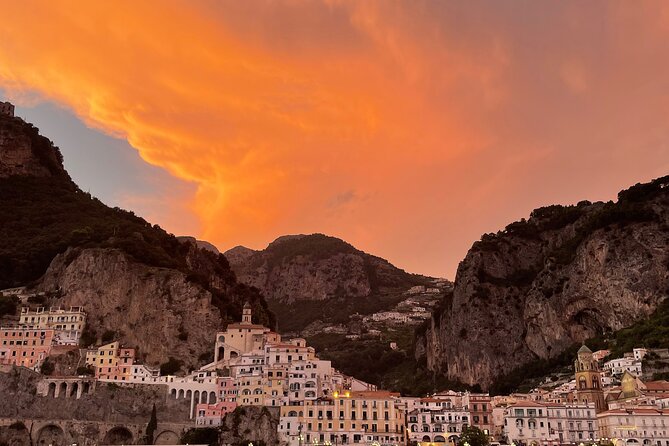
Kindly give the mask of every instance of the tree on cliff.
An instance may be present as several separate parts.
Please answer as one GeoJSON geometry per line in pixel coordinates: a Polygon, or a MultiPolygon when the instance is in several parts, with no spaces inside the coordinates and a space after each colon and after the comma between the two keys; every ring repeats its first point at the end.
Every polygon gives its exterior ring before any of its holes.
{"type": "Polygon", "coordinates": [[[147,444],[153,444],[154,438],[154,434],[157,427],[157,420],[156,407],[154,402],[153,406],[150,419],[147,425],[146,432],[146,438],[147,444]]]}

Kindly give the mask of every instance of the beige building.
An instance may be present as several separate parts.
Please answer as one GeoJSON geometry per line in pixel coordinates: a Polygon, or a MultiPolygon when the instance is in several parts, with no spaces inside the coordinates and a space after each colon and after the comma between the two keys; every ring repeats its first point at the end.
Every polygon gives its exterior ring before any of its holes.
{"type": "Polygon", "coordinates": [[[48,311],[43,307],[39,307],[35,310],[32,310],[28,307],[22,307],[20,316],[19,325],[23,327],[39,329],[51,329],[55,331],[54,344],[59,345],[78,345],[80,337],[85,325],[86,315],[82,307],[73,306],[66,310],[59,307],[52,307],[48,311]]]}
{"type": "Polygon", "coordinates": [[[230,324],[225,331],[217,333],[216,338],[214,357],[214,363],[233,360],[243,354],[258,351],[262,352],[266,342],[280,342],[280,335],[261,325],[252,324],[252,308],[247,302],[244,306],[242,320],[240,323],[230,324]]]}

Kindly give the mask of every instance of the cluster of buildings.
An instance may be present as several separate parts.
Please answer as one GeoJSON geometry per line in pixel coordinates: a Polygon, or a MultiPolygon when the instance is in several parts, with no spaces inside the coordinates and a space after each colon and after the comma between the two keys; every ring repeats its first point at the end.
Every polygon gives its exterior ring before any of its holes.
{"type": "Polygon", "coordinates": [[[32,310],[28,307],[22,307],[18,323],[0,328],[0,365],[11,365],[22,366],[38,371],[45,358],[51,354],[53,348],[77,346],[86,321],[86,315],[81,307],[72,307],[65,309],[54,307],[47,310],[43,307],[32,310]]]}
{"type": "MultiPolygon", "coordinates": [[[[574,379],[554,388],[494,397],[481,393],[447,391],[421,398],[379,390],[372,385],[340,373],[326,360],[319,359],[314,349],[301,338],[286,340],[266,327],[252,323],[251,307],[245,305],[241,322],[231,324],[223,331],[216,333],[213,361],[187,376],[161,376],[159,369],[136,363],[135,350],[123,346],[117,341],[83,351],[85,363],[94,370],[95,379],[124,385],[157,384],[166,386],[167,397],[188,400],[191,417],[198,426],[220,426],[227,414],[239,406],[273,406],[279,414],[278,430],[282,443],[289,446],[347,444],[385,445],[414,444],[425,446],[456,444],[465,429],[471,426],[479,427],[493,442],[529,446],[546,446],[594,444],[617,446],[669,446],[669,381],[642,381],[640,364],[646,355],[659,353],[639,348],[619,359],[607,360],[607,351],[592,352],[585,345],[580,349],[574,364],[574,379]]],[[[87,316],[80,307],[34,309],[22,308],[17,326],[0,329],[0,363],[26,366],[38,370],[41,362],[55,348],[77,346],[87,316]]]]}

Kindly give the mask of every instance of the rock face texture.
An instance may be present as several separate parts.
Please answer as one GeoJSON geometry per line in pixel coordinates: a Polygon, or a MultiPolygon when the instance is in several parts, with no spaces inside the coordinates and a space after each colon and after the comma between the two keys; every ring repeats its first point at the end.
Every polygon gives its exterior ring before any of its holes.
{"type": "Polygon", "coordinates": [[[325,300],[336,297],[364,297],[390,289],[408,288],[416,284],[424,284],[426,278],[410,274],[394,266],[385,260],[362,252],[342,240],[321,234],[283,236],[272,242],[265,250],[256,251],[240,246],[227,251],[225,255],[240,282],[258,288],[267,299],[290,303],[302,300],[325,300]]]}
{"type": "Polygon", "coordinates": [[[49,140],[39,135],[37,128],[26,124],[20,119],[0,114],[0,178],[15,175],[27,175],[41,177],[65,174],[62,163],[62,156],[58,150],[53,150],[53,146],[49,140]]]}
{"type": "Polygon", "coordinates": [[[275,445],[280,444],[277,431],[279,419],[278,408],[274,408],[250,406],[245,407],[240,407],[225,417],[223,425],[221,427],[220,444],[247,444],[252,441],[255,444],[275,445]]]}
{"type": "Polygon", "coordinates": [[[647,184],[637,185],[620,193],[617,203],[580,203],[576,206],[552,206],[535,210],[529,220],[513,223],[496,234],[487,234],[474,244],[459,266],[452,295],[447,296],[435,312],[426,331],[417,337],[415,348],[417,359],[427,359],[428,368],[451,379],[488,388],[495,379],[532,360],[553,357],[572,345],[595,335],[623,328],[649,315],[668,294],[669,278],[669,176],[647,184]]]}
{"type": "Polygon", "coordinates": [[[59,290],[63,297],[55,301],[63,306],[83,306],[88,314],[87,323],[88,329],[97,337],[109,330],[113,332],[129,346],[137,348],[143,360],[154,365],[166,362],[169,356],[182,359],[186,366],[195,367],[198,356],[213,349],[213,335],[221,326],[221,318],[218,310],[212,303],[212,294],[198,284],[188,281],[184,273],[172,269],[151,267],[132,260],[121,250],[93,248],[80,250],[72,249],[56,257],[40,282],[38,289],[46,291],[59,290]]]}

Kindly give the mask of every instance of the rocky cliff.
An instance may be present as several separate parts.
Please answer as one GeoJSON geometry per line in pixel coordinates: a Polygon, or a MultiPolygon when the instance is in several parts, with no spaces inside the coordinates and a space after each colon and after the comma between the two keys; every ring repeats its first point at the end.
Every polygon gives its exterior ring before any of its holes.
{"type": "Polygon", "coordinates": [[[0,282],[0,288],[27,285],[50,296],[47,305],[82,305],[88,315],[87,341],[99,340],[105,332],[111,332],[124,344],[139,348],[139,356],[154,364],[167,361],[169,355],[183,361],[185,367],[206,361],[214,341],[213,334],[227,322],[241,318],[241,308],[247,300],[253,304],[255,322],[274,326],[274,318],[258,291],[237,282],[225,257],[210,249],[202,249],[194,238],[185,238],[181,240],[127,211],[108,207],[76,186],[62,166],[61,152],[32,126],[17,118],[0,115],[0,282]]]}
{"type": "Polygon", "coordinates": [[[640,184],[620,193],[617,202],[599,203],[582,202],[575,206],[551,206],[533,211],[529,219],[511,224],[496,234],[487,234],[474,244],[458,268],[453,293],[447,296],[424,331],[418,334],[415,348],[417,359],[425,359],[430,369],[451,379],[488,388],[497,377],[538,358],[552,358],[573,344],[595,335],[621,329],[650,314],[668,294],[669,278],[669,176],[647,184],[640,184]]]}
{"type": "Polygon", "coordinates": [[[212,303],[212,294],[197,283],[189,281],[184,273],[173,269],[151,267],[133,260],[121,250],[115,249],[90,248],[86,249],[72,249],[56,257],[37,287],[40,291],[59,290],[62,297],[54,299],[54,303],[64,306],[83,306],[87,313],[87,329],[96,339],[110,330],[127,345],[137,348],[143,361],[151,365],[159,365],[170,356],[181,359],[187,367],[196,367],[199,356],[212,351],[215,332],[221,327],[221,318],[218,310],[212,303]]]}
{"type": "Polygon", "coordinates": [[[410,274],[394,266],[384,259],[362,252],[342,240],[321,234],[284,236],[277,239],[264,250],[256,251],[240,246],[230,250],[225,253],[240,282],[258,288],[267,299],[290,303],[302,300],[325,300],[337,297],[349,297],[362,298],[377,293],[398,289],[405,290],[414,285],[427,283],[429,278],[410,274]]]}
{"type": "Polygon", "coordinates": [[[237,408],[231,413],[227,414],[221,427],[220,439],[219,440],[220,444],[247,444],[252,441],[254,444],[275,445],[280,444],[278,435],[279,413],[278,408],[247,406],[237,408]]]}
{"type": "Polygon", "coordinates": [[[59,150],[55,149],[49,140],[39,135],[38,129],[24,122],[20,119],[0,114],[0,178],[16,175],[27,175],[39,177],[56,176],[65,176],[62,156],[59,150]]]}

